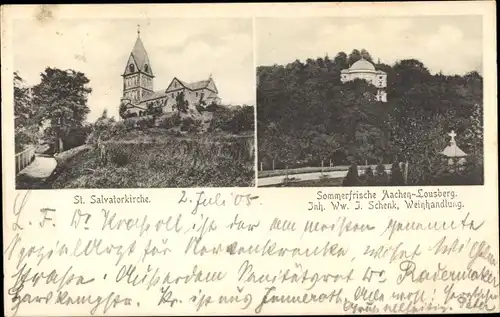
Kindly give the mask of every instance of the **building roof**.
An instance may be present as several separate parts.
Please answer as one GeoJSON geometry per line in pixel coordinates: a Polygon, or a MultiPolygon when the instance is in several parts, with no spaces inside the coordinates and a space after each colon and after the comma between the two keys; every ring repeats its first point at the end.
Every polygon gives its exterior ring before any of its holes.
{"type": "Polygon", "coordinates": [[[195,82],[191,83],[188,83],[187,86],[189,88],[192,90],[202,89],[204,88],[208,88],[208,86],[210,82],[210,80],[202,80],[200,81],[195,82]]]}
{"type": "MultiPolygon", "coordinates": [[[[208,87],[212,79],[205,80],[189,83],[182,81],[176,78],[173,79],[176,80],[185,88],[191,90],[191,91],[206,88],[211,89],[208,87]]],[[[168,88],[156,91],[144,97],[139,101],[140,103],[160,98],[167,97],[169,92],[174,90],[178,90],[178,88],[169,90],[168,88]]],[[[205,97],[207,99],[218,98],[217,93],[211,90],[205,97]]],[[[170,85],[169,88],[171,87],[173,85],[170,85]]]]}
{"type": "Polygon", "coordinates": [[[440,153],[444,155],[444,156],[451,157],[463,157],[468,155],[458,147],[457,144],[453,138],[452,139],[449,145],[440,153]]]}
{"type": "Polygon", "coordinates": [[[360,70],[367,71],[375,71],[375,68],[373,64],[362,57],[362,58],[353,64],[349,69],[350,71],[355,70],[362,71],[360,70]]]}
{"type": "Polygon", "coordinates": [[[177,79],[185,88],[192,90],[196,90],[200,89],[207,88],[210,83],[210,79],[206,80],[203,80],[190,83],[185,82],[181,80],[177,79]]]}
{"type": "Polygon", "coordinates": [[[167,93],[165,89],[157,91],[156,91],[150,94],[149,94],[141,99],[140,102],[148,101],[151,100],[159,98],[166,97],[167,95],[167,93]]]}
{"type": "Polygon", "coordinates": [[[172,84],[176,81],[178,82],[185,88],[192,91],[197,90],[203,89],[207,89],[216,92],[214,93],[218,93],[217,88],[216,88],[212,78],[210,77],[209,79],[188,83],[177,78],[174,78],[171,83],[166,90],[167,92],[179,89],[180,88],[174,88],[172,84]],[[212,83],[212,88],[211,86],[212,83]]]}
{"type": "Polygon", "coordinates": [[[215,93],[211,91],[210,92],[206,97],[206,99],[211,99],[218,98],[218,95],[215,93]]]}
{"type": "MultiPolygon", "coordinates": [[[[138,36],[135,43],[131,53],[131,56],[135,62],[138,69],[142,72],[150,75],[153,76],[153,74],[149,58],[139,34],[138,35],[138,36]]],[[[124,75],[131,73],[128,67],[130,65],[127,65],[125,70],[124,75]]]]}
{"type": "Polygon", "coordinates": [[[451,138],[451,139],[448,146],[442,151],[442,154],[448,157],[463,157],[468,155],[460,149],[456,144],[456,142],[455,137],[458,135],[453,130],[448,134],[451,138]]]}
{"type": "Polygon", "coordinates": [[[450,145],[445,148],[441,153],[447,157],[464,157],[468,155],[460,149],[455,143],[451,143],[450,145]]]}

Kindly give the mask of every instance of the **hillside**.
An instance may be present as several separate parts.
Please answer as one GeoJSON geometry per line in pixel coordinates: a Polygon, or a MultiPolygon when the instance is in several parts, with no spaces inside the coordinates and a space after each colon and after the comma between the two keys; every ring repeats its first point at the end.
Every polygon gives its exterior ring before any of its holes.
{"type": "Polygon", "coordinates": [[[227,115],[220,112],[205,122],[200,122],[188,116],[179,118],[171,115],[158,117],[152,122],[150,117],[116,122],[108,118],[100,118],[94,125],[93,130],[88,140],[89,145],[88,149],[60,164],[49,182],[52,188],[151,188],[253,186],[255,177],[254,166],[255,149],[254,144],[254,131],[237,115],[227,115]],[[236,125],[235,120],[240,122],[236,125]]]}

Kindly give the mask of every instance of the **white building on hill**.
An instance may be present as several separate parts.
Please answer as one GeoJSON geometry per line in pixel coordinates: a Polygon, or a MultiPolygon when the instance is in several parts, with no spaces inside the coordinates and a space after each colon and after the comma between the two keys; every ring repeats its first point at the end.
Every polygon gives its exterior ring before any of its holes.
{"type": "Polygon", "coordinates": [[[386,91],[387,83],[387,75],[384,71],[376,70],[374,66],[371,62],[367,60],[362,57],[362,58],[353,64],[349,69],[345,69],[341,71],[341,82],[343,83],[357,79],[362,79],[367,81],[371,84],[377,87],[377,93],[376,97],[378,101],[387,102],[387,95],[386,91]]]}

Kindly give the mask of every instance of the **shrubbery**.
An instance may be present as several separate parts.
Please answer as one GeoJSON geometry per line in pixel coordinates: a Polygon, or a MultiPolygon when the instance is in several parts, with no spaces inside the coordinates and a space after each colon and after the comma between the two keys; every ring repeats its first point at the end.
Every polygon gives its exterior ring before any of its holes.
{"type": "Polygon", "coordinates": [[[342,184],[344,186],[356,186],[360,185],[360,181],[358,173],[357,164],[356,165],[355,163],[350,166],[347,174],[342,184]]]}
{"type": "Polygon", "coordinates": [[[404,179],[403,174],[400,168],[399,163],[400,162],[394,162],[392,165],[390,179],[389,185],[392,186],[403,186],[404,184],[404,179]]]}
{"type": "Polygon", "coordinates": [[[214,112],[214,114],[209,126],[209,131],[218,131],[218,130],[235,134],[238,134],[247,131],[254,131],[254,107],[250,106],[225,107],[219,106],[214,112]]]}
{"type": "Polygon", "coordinates": [[[135,120],[135,123],[136,127],[143,130],[154,127],[155,125],[155,118],[151,116],[147,116],[145,117],[141,117],[135,120]]]}
{"type": "MultiPolygon", "coordinates": [[[[438,160],[433,162],[429,161],[427,165],[422,166],[410,165],[408,173],[408,185],[415,185],[419,186],[432,185],[479,185],[484,183],[484,178],[482,161],[471,157],[465,164],[461,165],[450,166],[446,159],[438,160]]],[[[404,175],[404,168],[402,169],[398,163],[393,163],[390,175],[386,174],[385,165],[379,164],[373,174],[371,167],[367,167],[363,175],[358,175],[357,169],[352,164],[343,182],[343,186],[405,186],[404,175]]]]}
{"type": "Polygon", "coordinates": [[[28,145],[32,145],[37,143],[40,134],[38,132],[38,127],[36,126],[31,126],[31,127],[16,129],[15,134],[15,152],[17,153],[23,151],[28,145]]]}
{"type": "Polygon", "coordinates": [[[110,159],[111,162],[119,167],[122,167],[128,164],[129,160],[127,153],[123,150],[119,148],[113,147],[110,151],[109,155],[110,159]]]}
{"type": "Polygon", "coordinates": [[[92,131],[89,135],[87,139],[87,143],[93,145],[97,145],[101,141],[106,141],[111,139],[111,138],[125,134],[129,130],[133,129],[134,125],[127,119],[127,120],[116,122],[113,120],[98,120],[94,123],[92,127],[92,131]]]}
{"type": "Polygon", "coordinates": [[[181,117],[180,129],[181,131],[188,132],[192,132],[192,133],[200,131],[202,123],[200,120],[196,120],[190,117],[183,117],[182,119],[181,117]]]}
{"type": "Polygon", "coordinates": [[[180,122],[181,122],[179,113],[177,112],[172,113],[174,114],[168,115],[163,117],[159,120],[158,125],[161,128],[168,129],[179,126],[180,122]]]}

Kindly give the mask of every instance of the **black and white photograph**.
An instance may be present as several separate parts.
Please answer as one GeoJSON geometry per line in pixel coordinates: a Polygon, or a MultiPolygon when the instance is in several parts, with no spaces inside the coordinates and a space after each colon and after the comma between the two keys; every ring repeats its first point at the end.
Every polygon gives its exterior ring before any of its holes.
{"type": "Polygon", "coordinates": [[[392,186],[471,185],[483,185],[483,53],[482,16],[462,15],[446,16],[435,15],[408,17],[352,17],[256,18],[257,109],[258,187],[392,186]]]}
{"type": "Polygon", "coordinates": [[[253,55],[253,20],[245,18],[84,19],[59,19],[40,24],[41,19],[18,19],[13,22],[13,63],[16,189],[116,188],[238,187],[255,186],[255,69],[253,55]]]}

